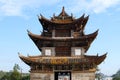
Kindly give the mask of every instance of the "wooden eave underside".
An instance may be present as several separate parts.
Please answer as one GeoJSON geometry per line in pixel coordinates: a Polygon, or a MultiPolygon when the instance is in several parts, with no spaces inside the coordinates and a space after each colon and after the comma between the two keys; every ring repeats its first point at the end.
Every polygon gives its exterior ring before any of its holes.
{"type": "MultiPolygon", "coordinates": [[[[84,29],[85,26],[89,18],[89,16],[86,17],[84,17],[84,14],[81,17],[77,19],[64,19],[64,20],[50,20],[41,15],[41,17],[39,16],[39,20],[41,22],[43,29],[47,29],[49,27],[49,25],[54,26],[54,25],[73,25],[76,28],[76,27],[80,27],[81,26],[81,29],[84,29]],[[82,26],[81,25],[82,25],[82,26]]],[[[71,27],[72,27],[72,26],[71,27]]]]}
{"type": "Polygon", "coordinates": [[[88,40],[93,41],[95,39],[98,33],[98,30],[93,33],[79,37],[74,37],[76,38],[72,37],[46,37],[39,35],[34,34],[29,31],[28,32],[29,37],[34,41],[35,40],[41,40],[54,41],[62,41],[60,40],[65,41],[72,41],[79,40],[79,41],[83,40],[87,40],[90,41],[88,40]]]}
{"type": "Polygon", "coordinates": [[[58,61],[62,60],[73,59],[73,60],[76,59],[84,60],[78,63],[71,63],[74,64],[79,64],[77,65],[84,64],[93,64],[98,65],[103,62],[106,57],[107,53],[103,54],[105,55],[97,56],[99,55],[93,56],[86,55],[83,57],[77,57],[79,56],[75,57],[50,57],[36,56],[31,57],[33,56],[28,57],[30,56],[26,57],[22,55],[19,55],[20,59],[25,62],[25,63],[29,65],[34,64],[43,65],[41,64],[50,65],[63,65],[70,64],[68,65],[72,64],[68,62],[62,62],[64,63],[60,62],[62,63],[49,63],[51,62],[47,63],[49,62],[43,62],[47,60],[52,60],[50,59],[58,61]],[[86,60],[88,61],[83,61],[86,60]]]}
{"type": "Polygon", "coordinates": [[[89,48],[91,44],[94,40],[95,39],[98,33],[98,30],[91,34],[88,35],[82,36],[78,38],[66,37],[63,38],[63,37],[54,37],[53,39],[52,37],[45,37],[40,35],[36,35],[36,34],[34,34],[29,31],[28,31],[28,34],[31,39],[33,40],[33,41],[41,52],[41,49],[43,46],[41,45],[43,43],[43,41],[45,42],[46,41],[48,42],[48,41],[52,43],[54,43],[54,42],[59,42],[59,41],[62,41],[62,42],[71,42],[72,41],[73,43],[75,42],[78,41],[78,42],[87,43],[87,46],[85,47],[85,53],[89,48]],[[73,42],[73,41],[75,41],[73,42]]]}
{"type": "Polygon", "coordinates": [[[29,36],[33,41],[41,52],[41,47],[44,47],[41,45],[43,42],[44,41],[48,41],[52,43],[55,42],[60,42],[58,41],[67,42],[71,42],[72,40],[73,43],[76,41],[84,43],[87,43],[87,45],[85,49],[85,52],[88,50],[91,44],[96,37],[98,33],[98,30],[93,33],[88,35],[82,36],[78,38],[66,37],[62,38],[64,37],[53,37],[55,38],[50,37],[46,37],[39,35],[34,34],[28,31],[28,34],[29,36]],[[74,42],[73,42],[73,41],[74,41],[74,42]]]}

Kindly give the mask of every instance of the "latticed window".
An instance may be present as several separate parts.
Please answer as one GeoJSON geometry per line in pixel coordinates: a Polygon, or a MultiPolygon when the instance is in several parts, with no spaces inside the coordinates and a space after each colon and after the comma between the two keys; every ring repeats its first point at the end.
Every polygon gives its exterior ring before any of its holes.
{"type": "Polygon", "coordinates": [[[75,49],[75,55],[81,55],[81,49],[75,49]]]}
{"type": "Polygon", "coordinates": [[[51,49],[45,49],[45,55],[50,56],[51,54],[51,49]]]}

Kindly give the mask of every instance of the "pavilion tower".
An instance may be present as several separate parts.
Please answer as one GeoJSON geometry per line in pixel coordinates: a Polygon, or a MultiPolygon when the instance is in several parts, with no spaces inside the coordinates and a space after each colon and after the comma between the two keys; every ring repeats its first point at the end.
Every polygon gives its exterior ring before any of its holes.
{"type": "Polygon", "coordinates": [[[57,16],[55,15],[50,19],[45,18],[42,14],[38,18],[42,26],[43,30],[41,34],[42,35],[38,35],[31,33],[29,30],[28,33],[29,36],[38,48],[40,50],[41,54],[36,56],[28,56],[26,57],[20,54],[19,55],[19,56],[26,64],[30,66],[30,80],[95,80],[95,73],[98,65],[102,62],[103,62],[106,57],[106,54],[100,56],[96,55],[88,55],[86,54],[91,44],[94,40],[96,37],[98,33],[98,30],[90,34],[85,34],[84,32],[85,26],[89,18],[89,16],[84,17],[86,16],[84,14],[79,18],[75,19],[72,14],[70,15],[68,15],[65,11],[63,6],[61,13],[57,16]]]}

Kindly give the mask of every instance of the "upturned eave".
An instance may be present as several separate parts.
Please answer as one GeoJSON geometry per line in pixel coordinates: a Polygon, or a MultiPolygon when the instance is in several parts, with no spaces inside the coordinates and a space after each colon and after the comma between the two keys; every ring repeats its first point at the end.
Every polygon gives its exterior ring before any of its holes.
{"type": "Polygon", "coordinates": [[[64,20],[51,19],[52,20],[45,18],[41,13],[39,17],[38,15],[38,18],[44,30],[48,30],[48,28],[51,24],[51,26],[56,25],[54,26],[59,25],[72,25],[71,28],[73,28],[78,29],[79,27],[81,31],[82,28],[83,30],[89,18],[89,17],[88,15],[86,18],[84,13],[80,18],[74,19],[62,19],[64,20]],[[49,25],[49,26],[48,27],[48,25],[49,25]],[[72,26],[73,26],[74,27],[72,27],[72,26]]]}
{"type": "Polygon", "coordinates": [[[57,40],[59,41],[60,40],[65,40],[63,41],[67,40],[65,41],[69,40],[67,41],[72,40],[89,40],[87,41],[91,40],[91,41],[95,39],[98,33],[98,30],[90,34],[78,37],[47,37],[35,34],[31,33],[33,32],[28,31],[28,34],[31,39],[34,40],[34,39],[39,40],[54,40],[52,41],[57,40]]]}
{"type": "Polygon", "coordinates": [[[100,56],[96,55],[97,56],[93,56],[85,55],[85,58],[87,58],[91,60],[94,59],[94,64],[98,65],[102,63],[105,59],[107,55],[107,53],[104,54],[100,56]]]}
{"type": "Polygon", "coordinates": [[[45,64],[52,65],[72,65],[70,64],[75,65],[86,64],[90,65],[89,64],[99,65],[100,64],[105,60],[107,53],[106,54],[99,56],[98,55],[94,56],[85,55],[84,57],[78,56],[80,57],[76,56],[78,57],[74,56],[70,57],[47,57],[43,56],[29,57],[30,56],[26,57],[20,54],[19,55],[20,59],[25,62],[25,63],[29,65],[34,64],[40,64],[40,65],[44,64],[47,65],[45,64]],[[72,60],[77,60],[77,62],[69,62],[72,60]]]}
{"type": "Polygon", "coordinates": [[[57,42],[62,41],[66,42],[75,41],[79,41],[84,43],[88,43],[87,44],[85,51],[86,52],[89,48],[91,44],[94,40],[96,37],[98,33],[98,30],[93,33],[79,37],[73,38],[75,37],[46,37],[39,35],[34,34],[29,31],[28,30],[28,34],[29,36],[36,45],[41,52],[41,49],[42,45],[40,45],[44,42],[42,41],[50,41],[48,42],[59,41],[57,42]]]}

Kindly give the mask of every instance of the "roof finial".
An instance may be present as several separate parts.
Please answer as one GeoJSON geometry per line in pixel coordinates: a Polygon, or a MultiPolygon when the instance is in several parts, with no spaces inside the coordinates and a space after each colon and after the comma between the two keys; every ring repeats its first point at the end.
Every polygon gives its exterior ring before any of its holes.
{"type": "Polygon", "coordinates": [[[55,17],[55,13],[54,12],[53,17],[55,17]]]}
{"type": "Polygon", "coordinates": [[[63,5],[62,11],[64,11],[64,7],[63,5]]]}
{"type": "Polygon", "coordinates": [[[62,15],[64,15],[65,14],[64,7],[63,5],[62,11],[62,15]]]}

